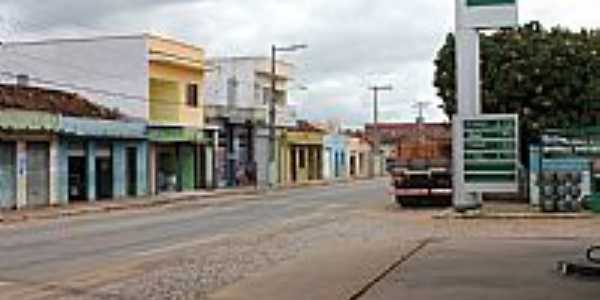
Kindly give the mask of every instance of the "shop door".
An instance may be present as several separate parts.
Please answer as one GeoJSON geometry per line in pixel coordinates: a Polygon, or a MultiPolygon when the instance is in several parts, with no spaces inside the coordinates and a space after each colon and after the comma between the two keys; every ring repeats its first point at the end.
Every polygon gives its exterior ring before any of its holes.
{"type": "Polygon", "coordinates": [[[98,145],[96,153],[96,187],[97,197],[99,200],[110,199],[113,197],[113,170],[112,151],[109,145],[98,145]]]}
{"type": "Polygon", "coordinates": [[[86,153],[84,143],[78,142],[70,142],[68,148],[68,196],[69,202],[84,201],[88,200],[87,189],[88,180],[87,175],[86,153]]]}
{"type": "Polygon", "coordinates": [[[297,155],[296,157],[297,150],[296,148],[292,148],[290,151],[291,162],[290,163],[291,179],[293,183],[297,182],[297,155]]]}
{"type": "Polygon", "coordinates": [[[16,204],[16,156],[15,143],[0,142],[0,208],[13,208],[16,204]]]}
{"type": "Polygon", "coordinates": [[[351,155],[350,160],[350,175],[353,176],[353,177],[358,175],[357,172],[357,159],[356,155],[351,155]]]}
{"type": "Polygon", "coordinates": [[[137,162],[137,148],[133,147],[128,147],[126,154],[127,155],[126,160],[126,187],[127,195],[131,197],[137,196],[137,173],[138,169],[137,162]]]}
{"type": "Polygon", "coordinates": [[[49,143],[27,143],[27,206],[31,207],[44,206],[49,206],[49,143]]]}

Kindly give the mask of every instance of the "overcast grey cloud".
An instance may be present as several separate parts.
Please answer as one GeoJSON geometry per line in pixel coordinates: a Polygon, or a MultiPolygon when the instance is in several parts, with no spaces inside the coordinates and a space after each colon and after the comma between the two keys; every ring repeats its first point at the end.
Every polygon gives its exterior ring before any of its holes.
{"type": "MultiPolygon", "coordinates": [[[[297,82],[310,88],[306,91],[293,91],[292,97],[303,117],[311,119],[337,119],[350,126],[358,126],[370,120],[372,112],[368,86],[375,83],[392,83],[396,89],[382,96],[382,116],[385,121],[408,121],[414,119],[417,110],[411,107],[416,100],[433,102],[427,112],[429,120],[443,120],[443,114],[435,108],[439,101],[432,86],[433,60],[436,51],[443,43],[445,34],[453,29],[453,0],[431,0],[409,1],[387,0],[284,0],[101,0],[93,1],[71,0],[0,0],[0,34],[4,40],[35,39],[45,37],[80,36],[106,34],[125,34],[145,31],[163,34],[198,44],[206,48],[209,55],[268,55],[269,44],[308,43],[311,48],[301,53],[287,54],[285,58],[297,64],[297,82]]],[[[521,0],[521,22],[537,19],[550,26],[559,24],[571,27],[600,27],[597,0],[521,0]]]]}

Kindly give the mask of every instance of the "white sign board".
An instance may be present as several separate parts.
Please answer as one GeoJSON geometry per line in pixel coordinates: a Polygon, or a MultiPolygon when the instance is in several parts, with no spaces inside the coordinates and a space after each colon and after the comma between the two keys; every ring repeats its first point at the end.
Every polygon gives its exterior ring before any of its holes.
{"type": "Polygon", "coordinates": [[[460,0],[463,4],[458,6],[459,24],[464,28],[480,29],[497,28],[514,27],[518,25],[518,9],[517,0],[460,0]]]}

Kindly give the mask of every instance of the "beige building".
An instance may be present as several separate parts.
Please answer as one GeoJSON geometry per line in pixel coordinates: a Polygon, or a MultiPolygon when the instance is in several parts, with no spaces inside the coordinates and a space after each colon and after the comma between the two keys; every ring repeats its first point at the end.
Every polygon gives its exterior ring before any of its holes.
{"type": "Polygon", "coordinates": [[[348,139],[348,160],[349,172],[350,178],[367,178],[371,176],[372,172],[369,162],[370,162],[372,153],[372,147],[370,143],[364,138],[359,136],[353,136],[348,139]]]}

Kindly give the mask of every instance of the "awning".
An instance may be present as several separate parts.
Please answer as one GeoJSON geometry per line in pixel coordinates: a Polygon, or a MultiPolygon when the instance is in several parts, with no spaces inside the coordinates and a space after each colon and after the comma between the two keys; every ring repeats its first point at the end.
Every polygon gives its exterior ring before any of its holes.
{"type": "Polygon", "coordinates": [[[56,132],[60,126],[60,120],[59,116],[44,112],[16,110],[11,109],[7,110],[0,110],[0,129],[7,130],[21,130],[44,131],[56,132]]]}

